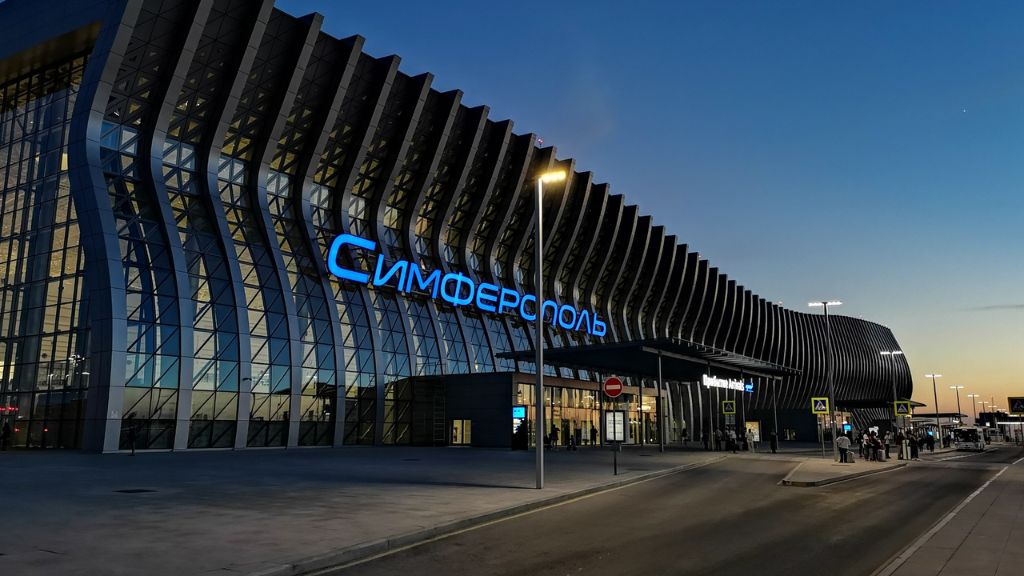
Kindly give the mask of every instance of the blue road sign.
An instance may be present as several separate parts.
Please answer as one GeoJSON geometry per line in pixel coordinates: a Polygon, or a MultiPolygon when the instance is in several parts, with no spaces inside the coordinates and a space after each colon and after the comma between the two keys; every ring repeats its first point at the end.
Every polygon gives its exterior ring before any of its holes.
{"type": "Polygon", "coordinates": [[[1008,400],[1009,412],[1013,414],[1024,414],[1024,397],[1009,397],[1008,400]]]}
{"type": "Polygon", "coordinates": [[[817,414],[829,414],[829,399],[826,397],[816,397],[811,399],[812,409],[812,413],[817,414]]]}

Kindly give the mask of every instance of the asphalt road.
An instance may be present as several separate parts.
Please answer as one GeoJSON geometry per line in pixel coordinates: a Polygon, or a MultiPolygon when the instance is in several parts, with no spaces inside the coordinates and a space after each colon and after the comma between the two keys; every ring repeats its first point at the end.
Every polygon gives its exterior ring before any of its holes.
{"type": "Polygon", "coordinates": [[[972,463],[1009,464],[1024,456],[1024,449],[1018,446],[1004,445],[997,445],[982,452],[963,452],[959,451],[935,455],[924,454],[923,461],[953,463],[957,462],[972,463]]]}
{"type": "Polygon", "coordinates": [[[1017,448],[992,451],[947,463],[929,463],[818,488],[781,487],[776,484],[795,464],[791,461],[733,458],[709,466],[608,492],[488,525],[329,572],[344,576],[442,574],[509,575],[677,575],[700,574],[757,576],[818,574],[867,576],[901,550],[998,470],[994,460],[1010,460],[1017,448]]]}

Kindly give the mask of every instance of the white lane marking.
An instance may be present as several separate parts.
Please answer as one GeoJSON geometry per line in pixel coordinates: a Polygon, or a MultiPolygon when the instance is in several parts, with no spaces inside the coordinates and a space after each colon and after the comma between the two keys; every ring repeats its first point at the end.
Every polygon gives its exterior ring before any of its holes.
{"type": "Polygon", "coordinates": [[[945,516],[941,520],[906,549],[881,570],[875,572],[873,576],[891,576],[931,538],[946,525],[965,507],[1010,467],[1024,461],[1024,456],[1010,464],[1005,466],[990,479],[972,493],[954,509],[945,516]]]}

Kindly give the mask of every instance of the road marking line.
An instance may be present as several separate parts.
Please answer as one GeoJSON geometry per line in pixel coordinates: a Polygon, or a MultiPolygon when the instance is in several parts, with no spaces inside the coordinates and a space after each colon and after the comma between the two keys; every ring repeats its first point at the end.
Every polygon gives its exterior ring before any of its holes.
{"type": "Polygon", "coordinates": [[[928,531],[881,569],[875,572],[872,576],[891,576],[932,537],[945,526],[964,508],[1010,467],[1024,461],[1024,456],[1014,462],[1005,466],[997,473],[972,493],[928,531]]]}
{"type": "Polygon", "coordinates": [[[377,554],[334,566],[319,569],[304,573],[304,576],[328,576],[337,572],[343,570],[420,546],[428,544],[488,526],[576,502],[582,500],[635,486],[677,474],[690,471],[717,463],[726,460],[726,455],[706,461],[697,463],[688,467],[683,467],[673,472],[598,491],[522,512],[509,516],[498,518],[479,524],[438,535],[427,539],[384,551],[377,554]]]}

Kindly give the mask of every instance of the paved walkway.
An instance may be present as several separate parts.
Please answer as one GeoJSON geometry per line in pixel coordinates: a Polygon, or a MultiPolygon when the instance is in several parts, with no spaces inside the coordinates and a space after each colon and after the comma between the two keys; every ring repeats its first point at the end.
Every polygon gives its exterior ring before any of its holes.
{"type": "Polygon", "coordinates": [[[619,456],[620,476],[612,476],[612,452],[596,449],[548,454],[546,490],[534,490],[534,453],[476,449],[353,447],[334,449],[261,450],[125,455],[100,455],[66,452],[0,452],[0,527],[0,575],[126,575],[247,574],[280,572],[282,565],[346,548],[415,532],[677,466],[705,462],[723,455],[697,451],[624,450],[619,456]]]}
{"type": "Polygon", "coordinates": [[[975,576],[1018,576],[1024,573],[1024,463],[1022,458],[1003,470],[988,483],[973,494],[887,566],[878,572],[878,576],[948,576],[968,574],[975,576]]]}

